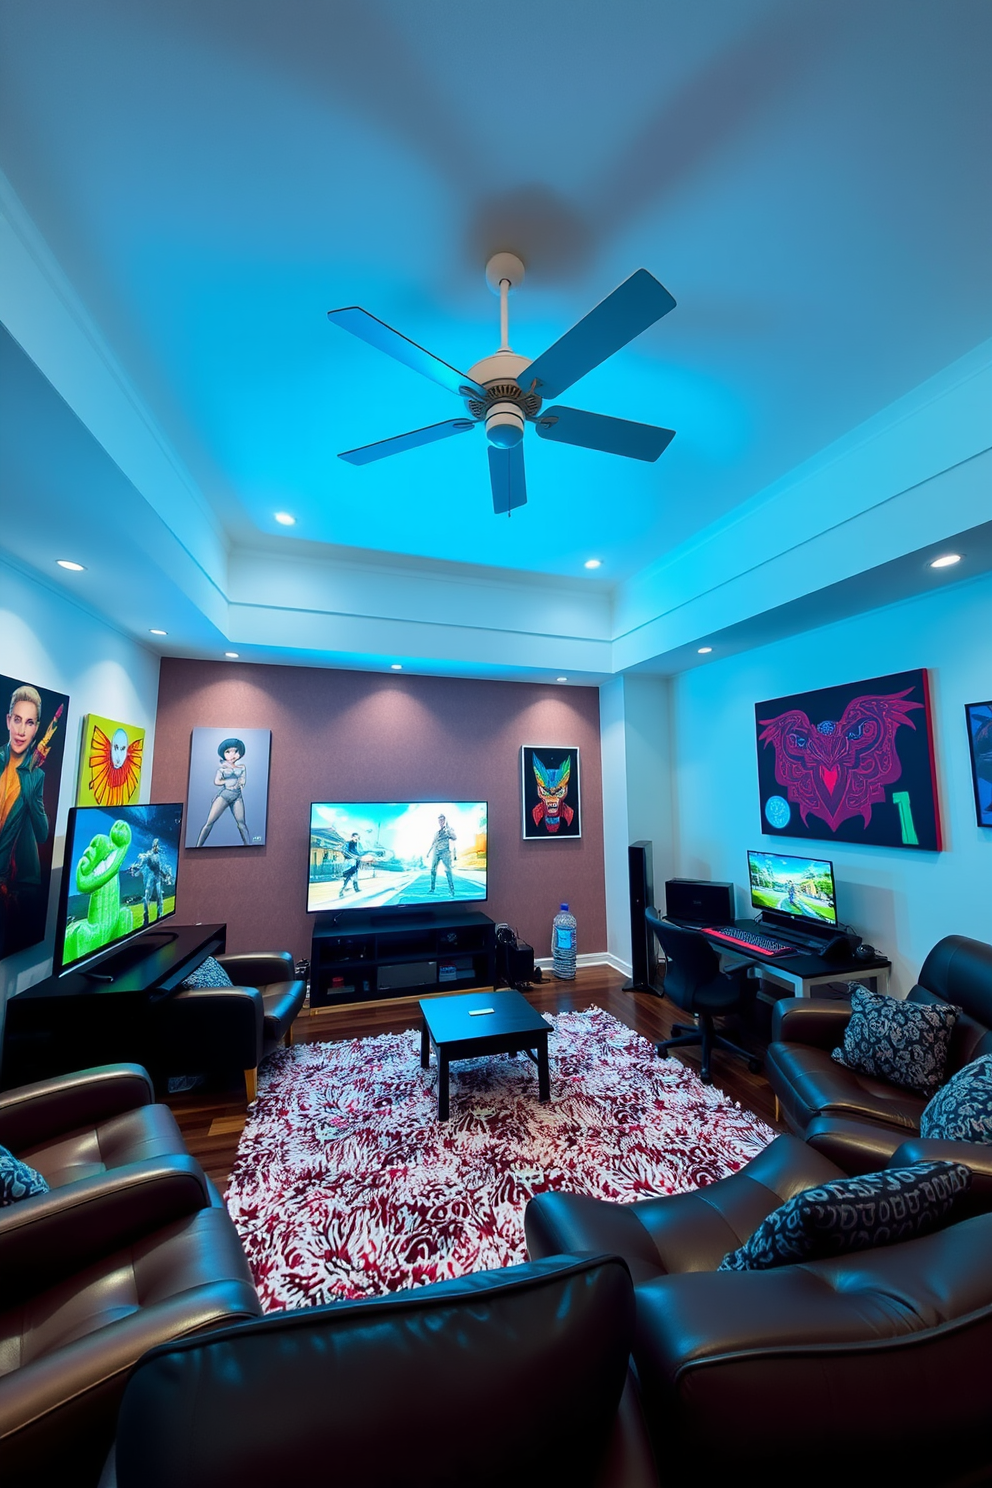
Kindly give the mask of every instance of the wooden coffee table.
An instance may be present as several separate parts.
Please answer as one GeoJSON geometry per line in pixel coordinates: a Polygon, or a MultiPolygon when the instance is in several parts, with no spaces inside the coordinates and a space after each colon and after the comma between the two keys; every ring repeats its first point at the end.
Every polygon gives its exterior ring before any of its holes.
{"type": "Polygon", "coordinates": [[[539,1101],[546,1102],[550,1099],[548,1040],[551,1027],[516,990],[470,993],[422,1000],[421,1063],[426,1070],[430,1065],[430,1046],[435,1048],[438,1066],[437,1111],[439,1121],[447,1120],[449,1113],[449,1066],[452,1061],[502,1053],[526,1053],[538,1067],[539,1101]]]}

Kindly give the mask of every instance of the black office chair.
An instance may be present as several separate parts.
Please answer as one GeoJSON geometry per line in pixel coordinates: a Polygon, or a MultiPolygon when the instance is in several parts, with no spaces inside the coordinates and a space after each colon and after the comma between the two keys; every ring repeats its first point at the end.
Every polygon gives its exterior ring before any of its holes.
{"type": "Polygon", "coordinates": [[[666,959],[663,992],[683,1010],[698,1017],[698,1026],[673,1025],[674,1037],[657,1044],[657,1053],[664,1058],[671,1048],[701,1044],[701,1080],[711,1084],[711,1053],[716,1046],[745,1059],[752,1074],[760,1072],[763,1061],[714,1030],[713,1018],[739,1011],[754,997],[748,983],[746,965],[728,972],[721,971],[719,956],[702,934],[667,922],[651,908],[645,910],[645,920],[657,938],[666,959]]]}

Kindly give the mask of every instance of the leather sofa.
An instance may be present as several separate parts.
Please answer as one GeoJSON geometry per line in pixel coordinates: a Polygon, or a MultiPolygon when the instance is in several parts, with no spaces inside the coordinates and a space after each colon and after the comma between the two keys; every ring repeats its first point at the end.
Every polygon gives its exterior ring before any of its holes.
{"type": "Polygon", "coordinates": [[[633,1290],[627,1268],[614,1256],[559,1257],[363,1301],[278,1313],[255,1323],[156,1350],[139,1364],[123,1396],[114,1455],[100,1483],[106,1488],[270,1488],[277,1484],[331,1483],[369,1488],[501,1488],[510,1482],[517,1488],[657,1488],[657,1472],[628,1367],[634,1320],[633,1290]]]}
{"type": "MultiPolygon", "coordinates": [[[[928,1098],[847,1068],[831,1058],[831,1051],[842,1043],[851,1008],[850,1000],[784,999],[773,1010],[772,1041],[766,1053],[766,1073],[789,1128],[852,1174],[881,1168],[903,1140],[919,1133],[919,1122],[928,1098]]],[[[946,1072],[947,1078],[980,1055],[992,1053],[992,945],[961,936],[946,936],[928,955],[907,1000],[918,1003],[941,1001],[957,1004],[962,1010],[953,1032],[946,1072]]]]}
{"type": "Polygon", "coordinates": [[[152,1103],[151,1079],[139,1066],[110,1066],[58,1077],[0,1094],[0,1141],[42,1173],[52,1190],[0,1209],[0,1481],[8,1488],[54,1483],[79,1488],[95,1483],[112,1438],[117,1408],[130,1370],[146,1350],[166,1340],[258,1315],[260,1307],[237,1234],[213,1186],[187,1151],[171,1112],[152,1103]]]}
{"type": "MultiPolygon", "coordinates": [[[[992,1372],[987,1368],[992,1345],[992,1169],[977,1176],[968,1204],[952,1224],[926,1237],[827,1260],[746,1273],[717,1271],[722,1256],[742,1243],[768,1214],[800,1190],[844,1175],[838,1166],[794,1137],[782,1136],[737,1173],[698,1191],[623,1206],[563,1193],[541,1193],[527,1206],[526,1223],[529,1256],[609,1250],[625,1257],[635,1284],[636,1320],[633,1351],[645,1414],[666,1488],[787,1476],[809,1485],[943,1485],[992,1481],[992,1372]]],[[[895,1151],[894,1164],[937,1154],[918,1139],[895,1151]]]]}
{"type": "Polygon", "coordinates": [[[285,952],[225,955],[215,958],[235,983],[232,987],[179,989],[152,1009],[152,1042],[157,1076],[189,1072],[243,1072],[248,1102],[254,1099],[257,1091],[257,1070],[263,1059],[281,1045],[292,1043],[292,1024],[304,1004],[307,983],[295,977],[292,954],[285,952]]]}

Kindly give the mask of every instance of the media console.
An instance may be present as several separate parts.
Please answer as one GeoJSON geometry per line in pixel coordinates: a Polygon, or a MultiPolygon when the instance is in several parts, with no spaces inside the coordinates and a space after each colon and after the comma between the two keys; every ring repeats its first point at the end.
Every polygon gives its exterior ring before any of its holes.
{"type": "Polygon", "coordinates": [[[350,911],[320,918],[313,929],[310,976],[310,1006],[319,1007],[442,991],[457,991],[496,983],[495,923],[480,911],[439,911],[433,912],[406,912],[392,916],[374,911],[350,911]]]}
{"type": "Polygon", "coordinates": [[[151,926],[146,949],[140,937],[85,969],[47,978],[7,999],[0,1090],[78,1069],[116,1062],[154,1063],[154,1051],[148,1042],[149,1009],[178,986],[207,956],[223,954],[226,943],[226,924],[176,925],[169,923],[170,938],[164,943],[151,926]]]}

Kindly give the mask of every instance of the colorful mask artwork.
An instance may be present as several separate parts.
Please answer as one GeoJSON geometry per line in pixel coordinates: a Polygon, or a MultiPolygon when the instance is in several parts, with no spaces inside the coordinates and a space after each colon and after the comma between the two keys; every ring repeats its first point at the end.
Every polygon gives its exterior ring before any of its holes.
{"type": "Polygon", "coordinates": [[[90,714],[83,719],[82,744],[76,804],[115,807],[137,803],[142,771],[145,730],[122,722],[90,714]]]}
{"type": "Polygon", "coordinates": [[[537,746],[522,746],[523,835],[525,839],[575,837],[581,836],[579,790],[579,752],[577,747],[557,748],[537,746]]]}

